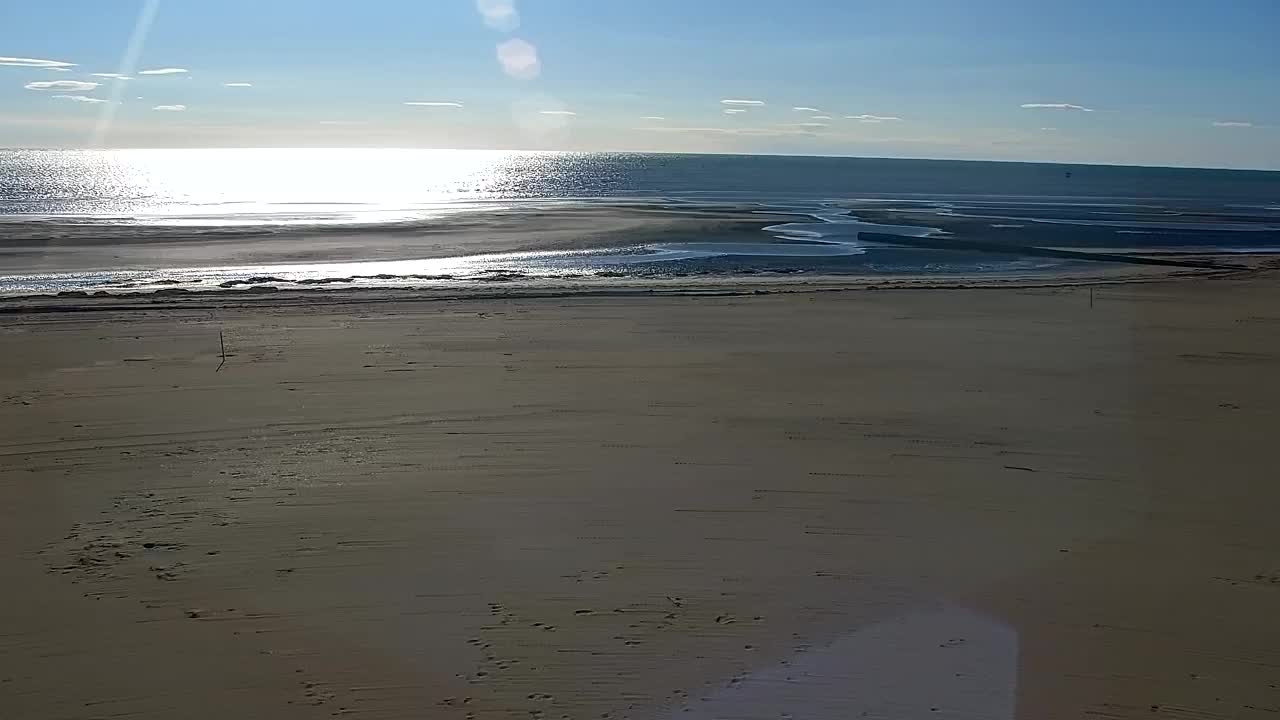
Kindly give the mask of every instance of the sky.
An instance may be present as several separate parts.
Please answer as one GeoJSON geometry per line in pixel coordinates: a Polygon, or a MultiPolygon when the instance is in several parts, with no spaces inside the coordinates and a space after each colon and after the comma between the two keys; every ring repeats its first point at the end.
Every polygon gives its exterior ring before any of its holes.
{"type": "Polygon", "coordinates": [[[524,0],[67,0],[55,3],[7,0],[0,4],[0,147],[401,147],[715,152],[980,159],[1280,169],[1280,2],[1273,0],[524,0]]]}

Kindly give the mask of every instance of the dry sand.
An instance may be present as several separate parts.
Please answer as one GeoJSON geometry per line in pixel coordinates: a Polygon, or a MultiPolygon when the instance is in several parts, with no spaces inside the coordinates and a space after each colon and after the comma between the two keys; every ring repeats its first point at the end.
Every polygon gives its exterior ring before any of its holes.
{"type": "Polygon", "coordinates": [[[901,290],[732,297],[569,298],[285,305],[269,298],[244,306],[0,315],[0,718],[782,718],[1274,718],[1280,710],[1280,524],[1274,445],[1280,422],[1280,290],[1274,273],[1249,277],[1099,287],[1091,309],[1088,289],[901,290]],[[219,331],[230,353],[220,372],[219,331]]]}

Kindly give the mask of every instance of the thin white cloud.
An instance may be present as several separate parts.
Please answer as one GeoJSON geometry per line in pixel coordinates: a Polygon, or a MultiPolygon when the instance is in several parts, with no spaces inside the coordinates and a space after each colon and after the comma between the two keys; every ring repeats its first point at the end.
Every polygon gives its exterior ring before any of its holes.
{"type": "Polygon", "coordinates": [[[805,122],[795,124],[799,127],[812,128],[816,128],[823,127],[821,128],[829,127],[829,123],[815,122],[805,122]]]}
{"type": "Polygon", "coordinates": [[[101,85],[101,83],[81,81],[61,80],[59,81],[42,81],[32,82],[25,85],[25,89],[47,91],[74,92],[92,91],[101,85]]]}
{"type": "Polygon", "coordinates": [[[660,116],[643,116],[639,119],[643,120],[656,121],[665,121],[667,118],[660,116]]]}
{"type": "Polygon", "coordinates": [[[458,102],[444,101],[408,101],[403,104],[410,106],[429,107],[458,108],[464,108],[463,104],[458,102]]]}
{"type": "Polygon", "coordinates": [[[0,66],[11,66],[46,69],[66,69],[77,66],[73,63],[43,59],[11,57],[0,57],[0,66]]]}
{"type": "Polygon", "coordinates": [[[1094,109],[1074,104],[1066,103],[1026,103],[1019,106],[1024,109],[1050,109],[1067,110],[1083,112],[1094,112],[1094,109]]]}
{"type": "Polygon", "coordinates": [[[153,110],[165,112],[182,112],[187,110],[187,105],[176,104],[174,105],[160,105],[153,107],[153,110]]]}
{"type": "Polygon", "coordinates": [[[568,110],[543,110],[539,113],[543,115],[562,116],[577,116],[576,112],[568,110]]]}
{"type": "Polygon", "coordinates": [[[124,81],[132,80],[134,78],[118,73],[92,73],[90,76],[124,81]]]}
{"type": "Polygon", "coordinates": [[[485,25],[493,29],[504,32],[512,32],[520,26],[520,18],[514,0],[476,0],[475,5],[485,25]]]}
{"type": "Polygon", "coordinates": [[[747,106],[763,106],[766,104],[764,101],[751,99],[723,99],[719,102],[724,105],[747,106]]]}
{"type": "Polygon", "coordinates": [[[506,41],[497,46],[497,57],[505,73],[512,77],[520,79],[535,79],[540,73],[541,68],[536,47],[530,43],[517,38],[506,41]]]}
{"type": "Polygon", "coordinates": [[[637,131],[642,131],[664,133],[688,134],[723,135],[753,137],[791,137],[807,135],[812,135],[814,131],[810,129],[794,127],[785,128],[753,127],[724,128],[716,127],[676,127],[661,125],[650,125],[632,128],[637,131]]]}
{"type": "Polygon", "coordinates": [[[746,113],[748,110],[737,108],[727,108],[722,111],[726,114],[739,114],[746,113]]]}
{"type": "Polygon", "coordinates": [[[1054,132],[1058,131],[1058,128],[1054,127],[1041,127],[1040,130],[1044,132],[1054,132]]]}
{"type": "Polygon", "coordinates": [[[246,88],[253,87],[253,83],[245,82],[228,82],[223,84],[224,87],[235,88],[246,88]]]}
{"type": "Polygon", "coordinates": [[[1216,121],[1211,124],[1215,127],[1226,128],[1252,128],[1257,127],[1254,123],[1246,121],[1216,121]]]}
{"type": "Polygon", "coordinates": [[[819,109],[814,107],[804,106],[796,106],[792,107],[793,111],[802,112],[810,112],[819,113],[822,111],[819,109]]]}
{"type": "Polygon", "coordinates": [[[845,119],[857,120],[861,122],[869,123],[892,122],[901,121],[902,118],[895,116],[881,116],[869,114],[855,115],[845,116],[845,119]]]}
{"type": "Polygon", "coordinates": [[[811,117],[812,120],[830,120],[834,119],[830,116],[824,115],[816,115],[811,117]]]}
{"type": "Polygon", "coordinates": [[[95,103],[93,104],[109,102],[107,100],[103,99],[80,95],[54,95],[54,99],[64,99],[80,103],[95,103]]]}
{"type": "Polygon", "coordinates": [[[161,68],[138,71],[138,75],[160,75],[185,74],[189,72],[189,70],[182,68],[166,67],[168,68],[161,68]]]}

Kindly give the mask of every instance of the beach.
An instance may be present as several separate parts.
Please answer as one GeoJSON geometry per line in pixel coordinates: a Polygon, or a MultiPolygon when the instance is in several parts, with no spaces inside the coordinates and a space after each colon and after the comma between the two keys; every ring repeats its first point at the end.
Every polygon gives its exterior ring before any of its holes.
{"type": "Polygon", "coordinates": [[[755,236],[763,227],[792,217],[724,208],[673,209],[651,204],[583,206],[560,202],[524,207],[497,207],[479,203],[450,212],[436,210],[412,221],[357,224],[280,223],[274,224],[231,218],[245,224],[228,224],[224,218],[187,219],[188,224],[124,225],[104,226],[100,223],[53,221],[11,224],[0,252],[8,274],[87,271],[123,268],[136,270],[215,266],[239,266],[432,260],[479,254],[562,251],[615,247],[653,242],[673,236],[755,236]]]}
{"type": "Polygon", "coordinates": [[[1280,573],[1272,443],[1280,422],[1280,291],[1274,269],[1222,277],[1082,286],[752,290],[748,285],[707,295],[620,292],[471,296],[391,293],[157,296],[134,300],[0,302],[0,586],[0,716],[18,718],[805,718],[1270,718],[1280,711],[1280,573]]]}

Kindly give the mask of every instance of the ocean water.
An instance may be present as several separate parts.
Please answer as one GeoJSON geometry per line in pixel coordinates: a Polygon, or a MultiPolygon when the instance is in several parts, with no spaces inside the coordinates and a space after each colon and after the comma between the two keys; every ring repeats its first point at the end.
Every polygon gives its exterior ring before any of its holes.
{"type": "Polygon", "coordinates": [[[471,283],[770,274],[961,274],[1053,272],[1067,265],[1113,261],[1115,255],[1169,258],[1206,253],[1275,252],[1280,249],[1280,174],[1267,172],[980,162],[760,156],[393,150],[246,150],[0,151],[0,295],[72,291],[138,292],[163,288],[224,289],[256,285],[292,287],[471,283]]]}

